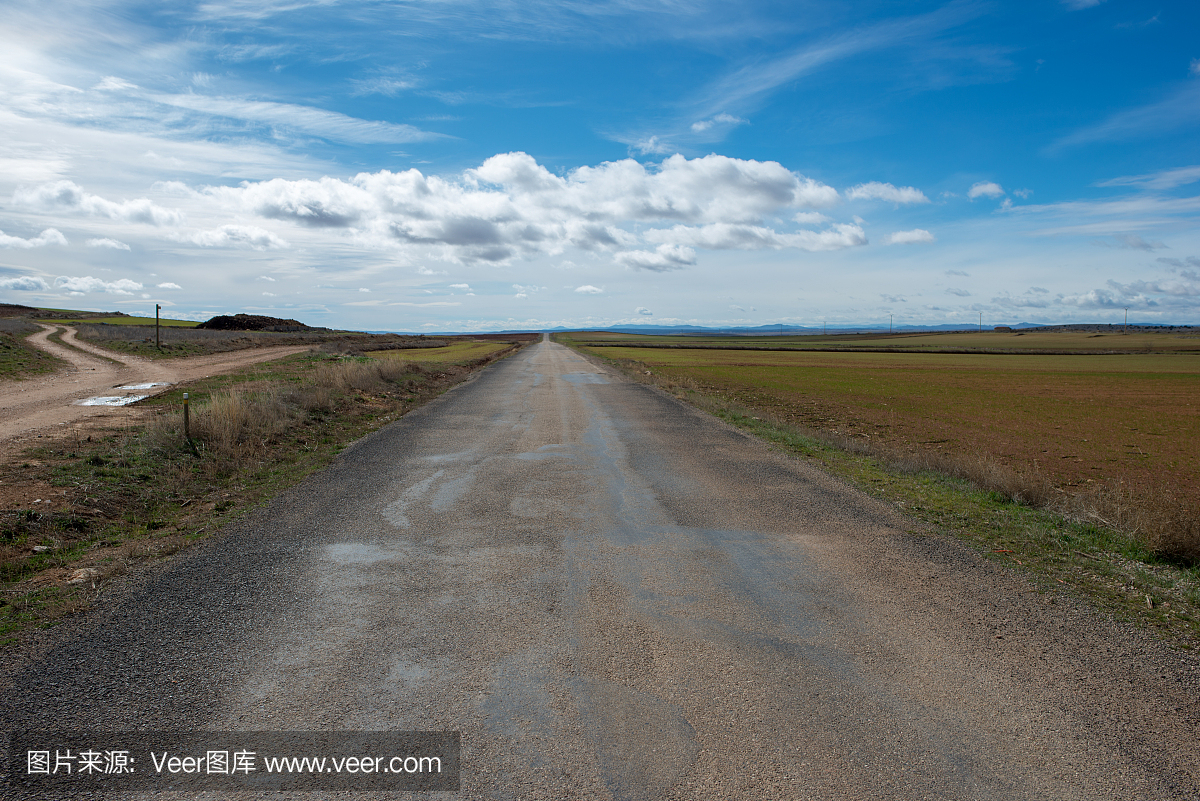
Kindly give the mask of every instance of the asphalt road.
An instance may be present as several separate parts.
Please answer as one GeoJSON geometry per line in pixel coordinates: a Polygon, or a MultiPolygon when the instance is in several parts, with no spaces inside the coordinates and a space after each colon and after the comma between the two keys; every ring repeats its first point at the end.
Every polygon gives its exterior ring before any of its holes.
{"type": "Polygon", "coordinates": [[[141,577],[65,628],[34,659],[11,669],[0,697],[3,728],[262,730],[453,730],[462,732],[462,790],[439,798],[552,799],[1155,799],[1200,797],[1198,660],[1101,617],[949,541],[918,530],[898,512],[649,388],[623,380],[548,341],[523,351],[354,446],[333,465],[205,544],[141,577]]]}

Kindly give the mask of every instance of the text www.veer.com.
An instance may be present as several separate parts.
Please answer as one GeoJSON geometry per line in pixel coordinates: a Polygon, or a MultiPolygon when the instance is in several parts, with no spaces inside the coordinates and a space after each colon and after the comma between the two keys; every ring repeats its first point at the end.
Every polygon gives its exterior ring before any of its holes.
{"type": "Polygon", "coordinates": [[[398,774],[442,773],[442,760],[438,757],[416,757],[412,756],[374,757],[367,756],[359,757],[269,757],[263,756],[264,773],[336,773],[359,774],[387,773],[398,774]]]}

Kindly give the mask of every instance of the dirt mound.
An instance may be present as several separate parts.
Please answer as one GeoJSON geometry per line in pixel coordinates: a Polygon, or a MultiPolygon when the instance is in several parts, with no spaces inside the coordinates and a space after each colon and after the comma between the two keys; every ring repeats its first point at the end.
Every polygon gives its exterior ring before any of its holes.
{"type": "Polygon", "coordinates": [[[38,308],[25,306],[17,304],[0,303],[0,317],[4,317],[23,316],[40,311],[38,308]]]}
{"type": "Polygon", "coordinates": [[[281,331],[286,332],[311,330],[310,327],[294,319],[283,319],[260,315],[239,314],[230,316],[225,315],[216,316],[200,324],[195,328],[216,330],[257,331],[281,331]]]}

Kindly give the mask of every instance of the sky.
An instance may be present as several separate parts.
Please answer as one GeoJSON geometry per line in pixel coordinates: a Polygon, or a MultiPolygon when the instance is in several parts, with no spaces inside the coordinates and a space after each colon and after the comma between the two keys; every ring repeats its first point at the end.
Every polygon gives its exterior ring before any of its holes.
{"type": "Polygon", "coordinates": [[[645,325],[906,325],[1122,322],[1200,324],[1200,6],[1192,0],[1042,0],[1038,2],[720,2],[705,0],[531,0],[488,2],[469,0],[6,0],[0,7],[0,302],[154,315],[193,320],[246,311],[342,329],[428,332],[645,325]]]}

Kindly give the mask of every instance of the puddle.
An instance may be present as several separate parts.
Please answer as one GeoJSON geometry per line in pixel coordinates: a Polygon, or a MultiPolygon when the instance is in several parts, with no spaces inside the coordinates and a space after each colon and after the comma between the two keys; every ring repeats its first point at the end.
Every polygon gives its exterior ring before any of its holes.
{"type": "Polygon", "coordinates": [[[145,383],[121,386],[115,388],[121,390],[144,390],[171,385],[167,382],[148,382],[150,383],[145,383]]]}
{"type": "Polygon", "coordinates": [[[121,406],[128,405],[150,396],[146,395],[131,395],[129,396],[97,396],[77,401],[75,405],[87,406],[121,406]]]}

